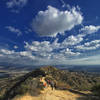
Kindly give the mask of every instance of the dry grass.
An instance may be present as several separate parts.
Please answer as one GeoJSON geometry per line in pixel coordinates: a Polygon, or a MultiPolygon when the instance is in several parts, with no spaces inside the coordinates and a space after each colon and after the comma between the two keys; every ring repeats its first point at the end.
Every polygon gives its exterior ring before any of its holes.
{"type": "MultiPolygon", "coordinates": [[[[52,90],[51,87],[49,87],[45,88],[44,90],[42,90],[40,95],[36,96],[31,96],[28,94],[25,95],[20,97],[15,97],[17,98],[12,100],[93,100],[88,98],[87,98],[84,96],[78,95],[80,94],[75,94],[66,90],[67,91],[61,90],[52,90]]],[[[66,84],[59,83],[58,85],[61,86],[66,86],[66,84]]],[[[45,81],[44,78],[42,81],[46,82],[45,81]]]]}
{"type": "Polygon", "coordinates": [[[16,100],[78,100],[76,99],[80,97],[80,96],[72,93],[68,91],[54,90],[52,91],[50,87],[46,88],[43,92],[42,90],[42,94],[36,97],[37,96],[31,96],[27,94],[21,97],[16,97],[18,98],[12,100],[16,100]]]}
{"type": "Polygon", "coordinates": [[[64,87],[70,89],[71,88],[68,84],[61,82],[57,82],[57,87],[62,87],[63,88],[64,87]]]}

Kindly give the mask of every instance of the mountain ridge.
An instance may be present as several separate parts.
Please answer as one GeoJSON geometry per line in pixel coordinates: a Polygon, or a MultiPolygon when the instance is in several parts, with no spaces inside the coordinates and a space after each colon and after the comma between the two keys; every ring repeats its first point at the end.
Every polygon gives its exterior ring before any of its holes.
{"type": "Polygon", "coordinates": [[[31,95],[37,95],[41,94],[41,90],[45,89],[44,88],[43,83],[39,81],[41,77],[45,77],[45,80],[49,79],[55,81],[57,85],[57,88],[60,89],[64,89],[64,88],[68,89],[81,90],[90,90],[92,86],[99,82],[100,82],[100,77],[94,77],[90,75],[90,77],[88,74],[80,72],[71,72],[67,70],[62,70],[55,68],[57,67],[49,66],[45,66],[47,67],[42,67],[34,70],[28,73],[23,76],[19,77],[14,84],[7,89],[4,95],[4,98],[1,100],[7,100],[11,99],[10,100],[18,95],[23,95],[21,94],[29,93],[31,95]]]}

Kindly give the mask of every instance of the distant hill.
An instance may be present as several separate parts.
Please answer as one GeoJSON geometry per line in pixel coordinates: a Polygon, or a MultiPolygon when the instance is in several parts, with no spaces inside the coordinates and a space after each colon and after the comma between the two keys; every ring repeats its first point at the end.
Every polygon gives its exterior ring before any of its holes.
{"type": "Polygon", "coordinates": [[[6,91],[3,94],[2,99],[0,100],[8,100],[13,98],[18,95],[22,95],[26,93],[28,93],[32,95],[37,95],[41,93],[40,91],[44,89],[43,85],[44,84],[40,82],[40,78],[43,77],[45,77],[45,79],[49,79],[55,81],[57,85],[57,88],[65,88],[79,90],[91,90],[91,87],[96,84],[100,83],[100,79],[99,75],[98,77],[91,75],[87,74],[89,73],[79,72],[73,72],[66,70],[61,70],[56,68],[56,67],[49,66],[47,67],[43,67],[33,70],[33,71],[26,74],[25,75],[8,82],[4,89],[6,91]]]}
{"type": "MultiPolygon", "coordinates": [[[[49,65],[51,66],[55,66],[55,67],[63,70],[76,71],[82,71],[87,72],[100,74],[100,65],[49,65]]],[[[44,67],[42,66],[27,66],[29,67],[25,66],[16,65],[8,64],[1,64],[0,66],[0,70],[11,71],[11,70],[18,71],[24,71],[22,70],[26,71],[24,70],[28,71],[35,70],[33,69],[44,67]]]]}
{"type": "Polygon", "coordinates": [[[67,70],[65,69],[72,71],[78,71],[91,72],[98,73],[99,75],[100,71],[100,65],[56,65],[57,68],[67,70]]]}
{"type": "Polygon", "coordinates": [[[68,70],[79,71],[89,72],[100,73],[100,65],[90,65],[92,66],[89,65],[87,66],[73,66],[68,68],[68,70]]]}

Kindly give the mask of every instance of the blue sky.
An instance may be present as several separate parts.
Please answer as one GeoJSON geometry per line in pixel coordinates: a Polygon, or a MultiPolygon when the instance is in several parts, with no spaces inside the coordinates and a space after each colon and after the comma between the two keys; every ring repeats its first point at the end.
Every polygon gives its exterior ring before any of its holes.
{"type": "Polygon", "coordinates": [[[100,5],[100,0],[1,0],[0,3],[0,57],[0,65],[15,65],[24,66],[45,65],[57,65],[61,64],[70,65],[100,65],[100,60],[99,62],[100,54],[100,15],[99,10],[100,8],[99,3],[100,5]]]}

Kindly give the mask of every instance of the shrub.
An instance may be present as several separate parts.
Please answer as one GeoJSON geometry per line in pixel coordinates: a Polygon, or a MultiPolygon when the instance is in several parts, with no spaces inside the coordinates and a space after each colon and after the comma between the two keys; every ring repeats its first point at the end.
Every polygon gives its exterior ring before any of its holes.
{"type": "Polygon", "coordinates": [[[100,84],[98,84],[92,87],[92,92],[93,90],[94,94],[100,96],[100,84]]]}

